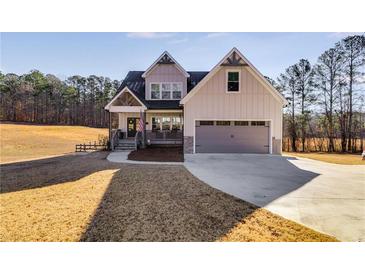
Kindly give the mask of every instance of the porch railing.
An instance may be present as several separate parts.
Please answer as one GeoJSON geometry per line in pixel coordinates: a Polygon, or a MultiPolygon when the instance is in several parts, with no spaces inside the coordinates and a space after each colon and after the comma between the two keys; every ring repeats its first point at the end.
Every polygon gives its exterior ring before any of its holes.
{"type": "Polygon", "coordinates": [[[146,137],[147,143],[156,144],[182,144],[183,137],[183,133],[182,130],[166,130],[158,131],[146,130],[146,137]]]}

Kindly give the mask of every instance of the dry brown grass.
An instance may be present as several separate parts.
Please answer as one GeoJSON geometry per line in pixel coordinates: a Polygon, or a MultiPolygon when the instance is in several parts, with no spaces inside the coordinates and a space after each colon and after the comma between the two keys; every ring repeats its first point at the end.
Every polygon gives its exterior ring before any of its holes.
{"type": "Polygon", "coordinates": [[[81,156],[64,156],[55,158],[1,166],[1,174],[0,214],[1,218],[0,241],[183,241],[336,241],[333,237],[322,234],[214,189],[195,178],[183,166],[145,165],[130,165],[112,164],[105,160],[107,152],[99,152],[81,156]]]}
{"type": "MultiPolygon", "coordinates": [[[[314,152],[317,151],[325,152],[328,151],[329,143],[329,139],[327,138],[306,138],[305,143],[305,150],[314,152]]],[[[289,152],[291,151],[291,142],[289,137],[284,137],[283,140],[283,150],[289,152]]],[[[334,143],[334,147],[335,151],[341,151],[341,139],[339,138],[334,138],[333,141],[334,143]]],[[[361,139],[357,139],[353,141],[353,143],[356,149],[356,151],[360,151],[361,149],[361,139]]],[[[296,146],[298,151],[302,151],[302,144],[299,138],[296,142],[296,146]]]]}
{"type": "Polygon", "coordinates": [[[1,144],[0,163],[10,162],[22,160],[31,159],[49,156],[69,153],[75,151],[75,144],[80,143],[97,141],[99,135],[107,135],[108,133],[107,129],[92,128],[80,126],[60,126],[38,125],[30,125],[5,123],[6,124],[0,124],[1,144]]]}
{"type": "Polygon", "coordinates": [[[286,152],[283,154],[290,156],[295,156],[307,158],[320,161],[337,164],[350,165],[365,165],[365,160],[362,160],[362,159],[361,155],[357,154],[327,153],[322,152],[300,153],[286,152]]]}
{"type": "Polygon", "coordinates": [[[270,242],[274,241],[289,242],[304,242],[313,241],[317,242],[328,241],[337,241],[336,238],[325,235],[294,222],[288,220],[261,208],[255,210],[241,221],[225,235],[220,238],[219,241],[227,241],[231,242],[244,241],[259,241],[270,242]]]}

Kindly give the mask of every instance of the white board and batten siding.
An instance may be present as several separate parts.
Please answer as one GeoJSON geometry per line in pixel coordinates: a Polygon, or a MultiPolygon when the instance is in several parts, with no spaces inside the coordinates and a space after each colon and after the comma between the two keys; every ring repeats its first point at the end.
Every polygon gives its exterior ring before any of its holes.
{"type": "Polygon", "coordinates": [[[183,88],[182,92],[182,96],[183,98],[186,94],[187,90],[187,79],[183,73],[179,70],[178,70],[174,64],[165,64],[161,65],[158,65],[153,68],[148,74],[145,79],[146,90],[146,100],[151,100],[150,85],[151,83],[172,82],[182,83],[183,88]]]}
{"type": "Polygon", "coordinates": [[[226,67],[222,66],[213,77],[208,80],[184,106],[184,136],[195,136],[195,121],[202,120],[244,120],[253,121],[258,120],[270,122],[270,137],[281,141],[282,137],[282,103],[273,96],[266,86],[263,85],[252,73],[247,67],[226,67]],[[240,70],[240,92],[236,93],[226,93],[226,77],[228,70],[240,70]]]}

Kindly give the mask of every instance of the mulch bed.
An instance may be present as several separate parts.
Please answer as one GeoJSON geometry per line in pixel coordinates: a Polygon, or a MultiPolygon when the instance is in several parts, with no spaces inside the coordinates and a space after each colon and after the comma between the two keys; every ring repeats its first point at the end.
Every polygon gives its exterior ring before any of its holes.
{"type": "Polygon", "coordinates": [[[129,161],[130,160],[139,161],[145,161],[168,162],[183,162],[184,160],[183,148],[181,147],[149,147],[144,149],[140,149],[136,151],[131,152],[128,156],[129,161]]]}

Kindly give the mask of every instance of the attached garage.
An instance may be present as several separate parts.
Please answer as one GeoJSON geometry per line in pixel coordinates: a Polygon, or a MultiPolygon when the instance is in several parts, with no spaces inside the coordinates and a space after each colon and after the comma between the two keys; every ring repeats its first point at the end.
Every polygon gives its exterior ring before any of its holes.
{"type": "Polygon", "coordinates": [[[253,153],[266,154],[270,153],[270,121],[218,121],[210,120],[208,121],[196,121],[195,128],[195,153],[253,153]]]}
{"type": "Polygon", "coordinates": [[[245,153],[282,154],[282,109],[288,103],[283,95],[272,86],[267,80],[235,47],[191,90],[181,99],[180,103],[183,107],[184,119],[184,153],[245,153]]]}

